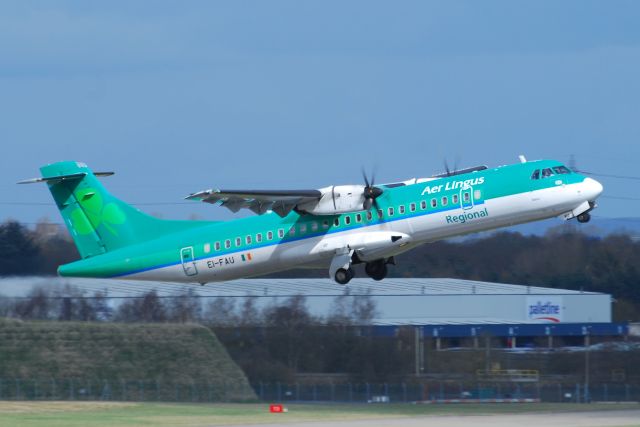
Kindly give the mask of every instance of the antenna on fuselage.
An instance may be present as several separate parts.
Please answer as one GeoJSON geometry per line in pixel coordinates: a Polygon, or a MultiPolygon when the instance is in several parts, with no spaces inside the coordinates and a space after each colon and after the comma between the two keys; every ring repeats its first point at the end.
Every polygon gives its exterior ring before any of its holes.
{"type": "Polygon", "coordinates": [[[527,161],[526,157],[522,154],[518,156],[521,163],[526,163],[527,161]]]}

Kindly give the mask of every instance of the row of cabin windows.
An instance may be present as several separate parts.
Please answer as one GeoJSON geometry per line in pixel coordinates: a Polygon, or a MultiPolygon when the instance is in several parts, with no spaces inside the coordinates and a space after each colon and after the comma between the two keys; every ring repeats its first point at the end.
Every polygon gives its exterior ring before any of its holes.
{"type": "MultiPolygon", "coordinates": [[[[320,227],[325,230],[329,228],[329,220],[323,220],[321,224],[314,221],[308,224],[300,224],[299,229],[300,234],[306,233],[307,231],[316,232],[320,227]]],[[[361,213],[356,213],[352,221],[351,215],[343,216],[345,225],[351,225],[353,220],[355,223],[362,223],[365,217],[367,221],[373,221],[373,212],[367,211],[364,215],[361,213]]],[[[232,239],[227,239],[222,242],[215,242],[214,247],[215,251],[221,250],[222,244],[225,249],[230,249],[232,245],[232,239]]],[[[256,233],[254,242],[259,243],[263,243],[263,233],[256,233]]],[[[469,204],[471,196],[469,192],[464,192],[462,196],[464,202],[469,204]]],[[[451,195],[451,201],[453,205],[458,204],[460,200],[458,194],[451,195]]],[[[448,196],[441,196],[441,206],[447,206],[449,202],[448,196]]],[[[398,213],[401,215],[406,213],[406,205],[398,205],[398,213]]],[[[266,231],[266,240],[271,241],[274,237],[274,231],[266,231]]],[[[246,245],[251,245],[253,242],[253,236],[248,234],[245,238],[246,245]]],[[[409,211],[414,213],[417,209],[417,204],[413,202],[409,204],[409,211]]],[[[242,237],[235,237],[235,247],[240,247],[242,244],[242,237]]],[[[285,229],[277,229],[278,238],[282,239],[285,235],[285,229]]],[[[427,207],[427,201],[423,199],[420,203],[420,209],[424,211],[427,207]]],[[[288,232],[288,236],[293,237],[296,233],[296,227],[291,227],[288,232]]],[[[395,207],[388,207],[388,216],[395,216],[395,207]]],[[[383,219],[383,210],[379,208],[376,213],[379,220],[383,219]]],[[[431,199],[430,203],[433,208],[437,208],[438,204],[437,199],[431,199]]],[[[334,226],[340,226],[340,218],[336,217],[333,221],[334,226]]],[[[210,252],[210,244],[204,244],[204,250],[206,253],[210,252]]],[[[474,195],[477,200],[481,195],[479,190],[476,190],[474,195]]]]}

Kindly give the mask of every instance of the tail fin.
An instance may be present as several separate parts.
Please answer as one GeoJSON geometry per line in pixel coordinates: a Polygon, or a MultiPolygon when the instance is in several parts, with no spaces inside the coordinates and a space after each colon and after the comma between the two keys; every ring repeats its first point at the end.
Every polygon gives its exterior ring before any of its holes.
{"type": "Polygon", "coordinates": [[[202,224],[191,221],[168,221],[155,218],[144,213],[111,195],[103,186],[96,176],[110,175],[111,173],[93,173],[84,163],[68,161],[51,164],[40,168],[43,177],[23,182],[46,182],[76,245],[82,258],[86,258],[98,255],[124,247],[160,237],[165,234],[190,228],[202,224]]]}

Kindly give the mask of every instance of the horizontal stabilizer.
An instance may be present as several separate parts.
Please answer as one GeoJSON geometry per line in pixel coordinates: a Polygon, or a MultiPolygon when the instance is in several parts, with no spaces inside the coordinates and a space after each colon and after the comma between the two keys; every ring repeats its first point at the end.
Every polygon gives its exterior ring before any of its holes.
{"type": "MultiPolygon", "coordinates": [[[[16,184],[26,184],[46,182],[49,183],[56,183],[68,180],[78,180],[83,178],[88,174],[85,172],[71,174],[46,177],[34,178],[20,181],[16,184]]],[[[110,176],[114,174],[114,172],[95,172],[94,175],[97,176],[110,176]]]]}

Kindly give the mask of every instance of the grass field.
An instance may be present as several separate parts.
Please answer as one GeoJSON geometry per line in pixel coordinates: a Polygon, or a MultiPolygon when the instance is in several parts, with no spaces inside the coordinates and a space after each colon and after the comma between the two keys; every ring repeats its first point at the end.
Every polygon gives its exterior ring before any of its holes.
{"type": "Polygon", "coordinates": [[[31,398],[64,399],[81,389],[87,390],[92,398],[100,398],[104,389],[108,387],[110,400],[128,400],[133,395],[139,396],[143,390],[149,393],[146,399],[174,399],[179,386],[191,393],[190,385],[194,384],[207,401],[250,401],[256,398],[243,372],[230,357],[224,347],[210,329],[197,324],[132,324],[97,322],[22,321],[0,318],[0,399],[31,398]]]}
{"type": "Polygon", "coordinates": [[[0,427],[9,426],[41,427],[71,426],[193,426],[276,423],[316,421],[360,420],[410,417],[434,415],[466,415],[575,412],[580,411],[598,411],[634,409],[639,411],[639,426],[640,424],[640,404],[593,404],[589,405],[567,404],[494,404],[432,405],[393,404],[379,405],[348,405],[298,404],[286,405],[290,412],[282,414],[269,414],[267,404],[181,404],[159,403],[95,402],[13,402],[5,401],[0,403],[0,427]]]}

